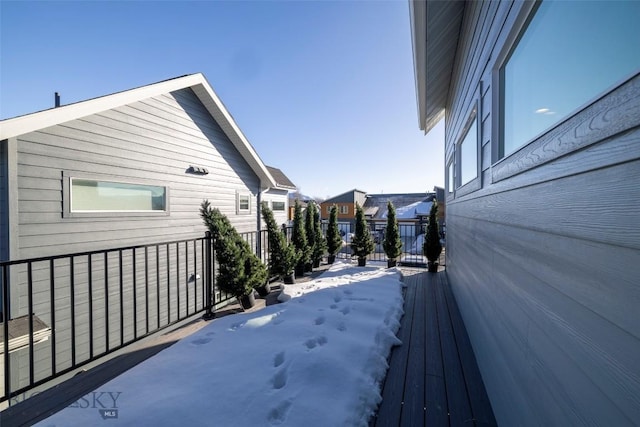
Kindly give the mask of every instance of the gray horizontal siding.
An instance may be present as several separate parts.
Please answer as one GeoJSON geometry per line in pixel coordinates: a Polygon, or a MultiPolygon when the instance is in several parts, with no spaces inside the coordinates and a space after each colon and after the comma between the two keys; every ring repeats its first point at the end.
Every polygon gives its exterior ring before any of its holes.
{"type": "Polygon", "coordinates": [[[7,172],[7,141],[0,141],[0,260],[8,259],[9,251],[8,247],[9,243],[8,236],[9,238],[8,219],[9,211],[7,201],[7,179],[8,181],[7,172]]]}
{"type": "Polygon", "coordinates": [[[19,231],[19,254],[21,258],[142,243],[156,242],[200,235],[205,231],[197,211],[201,201],[207,199],[229,216],[240,231],[256,230],[256,198],[259,187],[258,179],[220,128],[211,118],[192,92],[187,89],[98,114],[21,136],[18,141],[20,226],[19,231]],[[170,187],[169,202],[170,215],[157,217],[63,218],[61,214],[63,204],[62,171],[76,177],[98,174],[120,180],[153,182],[170,187]],[[236,215],[236,191],[252,195],[252,214],[236,215]],[[196,176],[184,173],[191,164],[209,169],[209,176],[196,176]]]}
{"type": "Polygon", "coordinates": [[[639,115],[625,113],[640,100],[638,85],[633,79],[569,119],[535,143],[542,155],[532,152],[523,168],[521,156],[513,155],[495,164],[494,140],[495,130],[492,70],[523,4],[516,2],[470,2],[465,11],[465,27],[459,49],[454,80],[448,104],[446,153],[451,153],[472,104],[478,100],[481,128],[479,145],[481,179],[477,191],[463,192],[447,199],[447,273],[470,336],[496,417],[500,425],[635,425],[640,417],[640,373],[637,362],[640,351],[640,317],[636,316],[640,300],[640,143],[639,115]],[[562,133],[563,152],[555,152],[548,148],[554,133],[562,133]]]}
{"type": "MultiPolygon", "coordinates": [[[[259,190],[259,179],[189,88],[23,135],[17,138],[17,199],[18,221],[15,239],[18,251],[11,255],[12,260],[201,237],[206,231],[198,212],[201,202],[206,198],[228,216],[240,232],[256,231],[257,225],[257,197],[259,190]],[[67,176],[108,179],[129,182],[152,183],[169,187],[169,214],[148,216],[63,216],[65,198],[63,180],[67,176]],[[251,195],[251,214],[236,214],[236,193],[251,195]],[[205,177],[185,173],[190,165],[205,167],[210,171],[205,177]]],[[[49,263],[33,264],[33,301],[28,300],[26,266],[14,267],[11,272],[11,317],[28,314],[30,302],[35,314],[50,326],[55,316],[56,370],[71,367],[72,318],[75,322],[76,363],[90,358],[89,331],[89,314],[93,316],[93,345],[95,354],[120,345],[120,316],[123,316],[123,338],[125,343],[146,332],[147,312],[151,329],[177,319],[178,313],[195,312],[195,305],[202,305],[201,279],[195,283],[188,281],[189,275],[195,271],[203,277],[201,259],[193,266],[193,249],[171,245],[168,256],[164,246],[160,248],[160,275],[155,269],[155,252],[148,254],[150,266],[145,270],[143,264],[144,250],[137,250],[135,279],[131,251],[123,253],[122,276],[123,299],[122,314],[120,307],[120,270],[117,254],[110,254],[106,274],[102,257],[93,258],[93,289],[90,296],[86,256],[75,259],[73,280],[74,312],[72,317],[70,268],[68,260],[55,261],[54,296],[50,294],[49,263]],[[180,263],[176,265],[176,250],[180,263]]],[[[16,374],[12,378],[12,389],[28,384],[28,352],[19,351],[12,360],[16,374]]],[[[50,375],[51,340],[37,345],[35,379],[50,375]]]]}

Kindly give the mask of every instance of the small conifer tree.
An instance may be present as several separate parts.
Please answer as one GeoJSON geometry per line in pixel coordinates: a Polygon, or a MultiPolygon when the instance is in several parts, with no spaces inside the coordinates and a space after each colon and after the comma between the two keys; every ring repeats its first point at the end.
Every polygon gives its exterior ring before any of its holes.
{"type": "Polygon", "coordinates": [[[314,214],[314,248],[312,256],[315,267],[319,266],[320,262],[327,248],[326,240],[323,235],[322,229],[322,225],[320,215],[320,208],[316,207],[314,214]]]}
{"type": "Polygon", "coordinates": [[[208,200],[201,203],[200,214],[203,221],[212,234],[218,267],[217,282],[222,290],[233,295],[238,298],[248,295],[252,292],[253,288],[264,285],[267,278],[267,270],[265,266],[252,250],[248,243],[243,239],[230,222],[227,217],[216,208],[212,208],[208,200]]]}
{"type": "Polygon", "coordinates": [[[365,218],[363,208],[356,202],[356,221],[355,228],[356,226],[355,234],[352,240],[351,245],[353,255],[357,257],[359,266],[364,266],[366,263],[366,257],[373,252],[375,246],[365,218]]]}
{"type": "Polygon", "coordinates": [[[305,232],[310,253],[309,261],[306,266],[306,268],[309,272],[312,268],[312,263],[314,259],[313,255],[315,252],[315,204],[311,200],[307,205],[305,216],[305,232]]]}
{"type": "Polygon", "coordinates": [[[292,236],[291,238],[298,255],[298,261],[295,270],[296,276],[302,276],[304,273],[305,266],[309,261],[311,252],[308,243],[305,230],[301,207],[298,201],[296,199],[294,212],[292,236]]]}
{"type": "Polygon", "coordinates": [[[388,266],[394,266],[397,259],[402,253],[402,241],[400,237],[399,229],[396,215],[396,211],[391,201],[389,201],[387,207],[387,222],[383,244],[383,248],[389,261],[388,266]]]}
{"type": "Polygon", "coordinates": [[[276,222],[272,211],[267,207],[262,207],[262,214],[267,227],[269,248],[270,255],[269,260],[269,270],[270,274],[281,278],[292,274],[297,263],[297,256],[295,248],[287,242],[286,236],[281,230],[276,222]]]}
{"type": "Polygon", "coordinates": [[[434,199],[431,206],[427,228],[423,247],[423,251],[429,262],[429,271],[437,271],[437,261],[442,250],[442,246],[440,242],[439,228],[437,221],[437,215],[438,209],[437,200],[434,199]]]}
{"type": "Polygon", "coordinates": [[[342,238],[341,238],[337,221],[337,208],[334,204],[330,209],[330,213],[326,239],[327,243],[327,249],[329,256],[329,263],[332,263],[335,256],[340,250],[342,247],[342,238]]]}

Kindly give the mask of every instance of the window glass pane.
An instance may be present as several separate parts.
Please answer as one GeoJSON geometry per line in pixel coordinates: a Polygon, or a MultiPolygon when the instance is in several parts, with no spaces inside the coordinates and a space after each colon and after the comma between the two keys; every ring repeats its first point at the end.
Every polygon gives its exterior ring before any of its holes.
{"type": "Polygon", "coordinates": [[[273,211],[284,211],[285,209],[285,203],[283,202],[273,201],[272,203],[273,211]]]}
{"type": "Polygon", "coordinates": [[[503,97],[503,155],[510,153],[552,127],[617,83],[640,70],[640,1],[599,1],[587,2],[543,1],[534,16],[503,69],[502,79],[503,97]]]}
{"type": "Polygon", "coordinates": [[[249,210],[249,196],[246,196],[243,195],[239,196],[239,210],[249,210]]]}
{"type": "Polygon", "coordinates": [[[477,130],[476,119],[475,117],[460,146],[460,187],[477,177],[477,130]]]}
{"type": "Polygon", "coordinates": [[[166,188],[161,186],[152,186],[80,179],[71,179],[71,211],[75,212],[88,211],[166,211],[166,188]]]}

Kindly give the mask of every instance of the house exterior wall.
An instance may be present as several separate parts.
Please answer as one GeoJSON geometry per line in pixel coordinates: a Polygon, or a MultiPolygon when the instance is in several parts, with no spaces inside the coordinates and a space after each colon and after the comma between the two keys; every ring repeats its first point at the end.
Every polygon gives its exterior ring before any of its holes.
{"type": "MultiPolygon", "coordinates": [[[[12,260],[202,237],[206,231],[198,212],[201,202],[206,198],[228,216],[240,233],[257,231],[260,180],[191,90],[183,89],[16,137],[17,167],[16,192],[10,195],[17,205],[19,224],[12,224],[12,260]],[[69,177],[122,181],[129,183],[163,185],[168,187],[168,212],[159,214],[69,214],[69,177]],[[237,213],[237,194],[250,195],[250,212],[237,213]],[[209,175],[196,175],[186,172],[191,164],[208,169],[209,175]]],[[[152,325],[176,318],[178,312],[193,311],[197,297],[202,300],[197,283],[189,281],[189,273],[202,272],[201,249],[181,244],[160,248],[159,252],[124,251],[121,262],[116,251],[108,256],[108,266],[100,256],[92,260],[94,290],[88,294],[88,259],[77,256],[72,267],[68,257],[55,262],[54,285],[50,283],[49,262],[33,263],[33,313],[50,326],[52,321],[50,286],[54,286],[56,305],[55,325],[56,365],[58,372],[70,366],[72,341],[76,343],[76,362],[89,359],[88,300],[93,302],[93,342],[97,353],[120,344],[120,323],[122,318],[124,343],[145,333],[147,314],[152,325]],[[157,285],[145,290],[145,276],[157,281],[157,285]],[[119,285],[124,296],[122,314],[118,307],[119,285]],[[159,311],[147,301],[155,301],[157,296],[163,302],[159,311]],[[71,335],[73,313],[76,336],[71,335]],[[156,261],[163,274],[155,275],[156,261]],[[150,268],[145,272],[145,259],[147,255],[150,268]],[[105,323],[109,324],[110,334],[106,336],[105,323]],[[69,292],[73,292],[73,310],[69,292]]],[[[11,268],[11,319],[28,313],[26,266],[11,268]]],[[[35,346],[36,380],[50,374],[51,340],[35,346]]],[[[15,353],[13,366],[21,374],[12,376],[12,390],[28,384],[28,355],[21,350],[15,353]]]]}
{"type": "Polygon", "coordinates": [[[0,141],[0,261],[8,259],[8,249],[9,239],[8,220],[7,173],[7,151],[8,145],[7,141],[0,141]]]}
{"type": "MultiPolygon", "coordinates": [[[[273,188],[267,190],[262,193],[261,201],[264,203],[268,203],[269,208],[273,211],[274,218],[279,225],[288,223],[288,219],[289,213],[290,208],[288,202],[288,190],[274,189],[273,188]],[[284,210],[281,211],[273,210],[273,202],[279,202],[284,203],[284,210]]],[[[263,223],[261,228],[266,229],[266,227],[263,223]]]]}
{"type": "Polygon", "coordinates": [[[200,236],[205,230],[197,210],[203,199],[208,199],[231,219],[240,232],[255,231],[257,226],[257,196],[259,189],[259,180],[189,88],[24,135],[18,137],[18,185],[20,225],[18,239],[18,254],[12,255],[12,259],[74,252],[200,236]],[[157,216],[95,215],[63,217],[63,208],[68,201],[62,196],[66,177],[112,179],[127,182],[169,186],[169,214],[157,216]],[[236,215],[236,193],[250,194],[252,211],[246,214],[236,215]],[[186,173],[191,164],[208,168],[210,174],[202,176],[186,173]]]}
{"type": "Polygon", "coordinates": [[[342,222],[348,222],[355,223],[355,216],[356,202],[363,206],[366,200],[366,193],[359,191],[352,191],[334,197],[325,201],[320,204],[321,208],[321,218],[327,220],[329,219],[330,209],[333,205],[336,205],[338,209],[338,220],[342,222]],[[341,207],[346,211],[341,214],[341,207]]]}
{"type": "Polygon", "coordinates": [[[639,284],[640,270],[640,103],[640,74],[634,76],[517,152],[497,162],[497,120],[499,101],[495,80],[497,60],[524,14],[525,2],[468,2],[447,108],[445,165],[451,160],[470,110],[477,105],[479,118],[478,178],[446,196],[447,272],[467,329],[499,425],[633,425],[640,417],[640,316],[636,313],[640,302],[639,284]]]}

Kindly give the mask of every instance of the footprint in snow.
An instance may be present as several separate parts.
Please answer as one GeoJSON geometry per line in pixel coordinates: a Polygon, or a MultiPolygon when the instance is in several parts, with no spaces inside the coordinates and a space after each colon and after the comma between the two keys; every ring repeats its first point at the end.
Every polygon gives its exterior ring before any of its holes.
{"type": "Polygon", "coordinates": [[[340,322],[337,327],[337,330],[341,332],[343,332],[347,330],[346,326],[344,322],[340,322]]]}
{"type": "Polygon", "coordinates": [[[283,352],[279,352],[274,358],[274,367],[276,367],[276,368],[283,364],[285,360],[285,353],[283,352]]]}
{"type": "Polygon", "coordinates": [[[197,346],[206,344],[212,341],[212,339],[210,338],[197,338],[199,339],[192,340],[190,344],[197,345],[197,346]]]}
{"type": "Polygon", "coordinates": [[[309,339],[304,343],[308,350],[311,350],[318,346],[322,346],[328,342],[327,338],[323,336],[319,336],[321,337],[313,338],[309,339]]]}
{"type": "Polygon", "coordinates": [[[345,306],[345,307],[339,310],[343,315],[346,315],[350,313],[351,309],[349,306],[345,306]]]}
{"type": "Polygon", "coordinates": [[[335,303],[339,303],[342,299],[343,298],[339,295],[335,295],[333,299],[335,303]]]}
{"type": "Polygon", "coordinates": [[[281,389],[286,385],[287,381],[287,368],[285,367],[277,372],[272,379],[272,383],[273,389],[277,390],[281,389]]]}
{"type": "Polygon", "coordinates": [[[268,420],[271,425],[279,425],[285,422],[287,418],[288,413],[292,405],[292,400],[287,400],[280,403],[274,408],[270,411],[268,416],[268,420]]]}
{"type": "Polygon", "coordinates": [[[335,304],[331,304],[333,305],[330,305],[330,309],[336,309],[339,307],[335,304]]]}
{"type": "Polygon", "coordinates": [[[319,316],[319,317],[315,319],[314,324],[316,325],[320,325],[324,324],[326,319],[325,318],[324,316],[319,316]]]}
{"type": "Polygon", "coordinates": [[[352,295],[353,293],[353,291],[348,289],[346,289],[342,292],[347,295],[352,295]]]}

